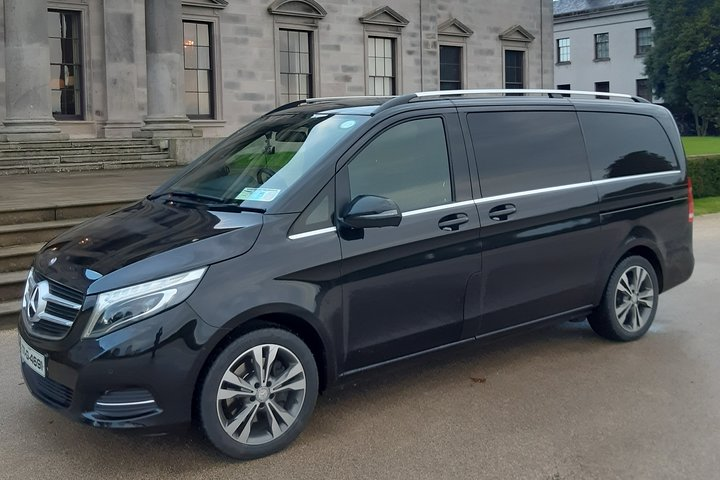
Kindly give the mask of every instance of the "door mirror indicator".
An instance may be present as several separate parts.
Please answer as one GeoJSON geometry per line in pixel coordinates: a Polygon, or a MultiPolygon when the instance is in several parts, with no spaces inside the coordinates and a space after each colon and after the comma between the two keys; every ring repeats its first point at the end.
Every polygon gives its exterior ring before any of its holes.
{"type": "Polygon", "coordinates": [[[402,218],[402,214],[398,205],[392,200],[381,196],[365,195],[361,195],[354,198],[344,209],[340,221],[341,224],[352,228],[362,229],[367,228],[376,228],[392,226],[398,226],[401,222],[402,218]]]}

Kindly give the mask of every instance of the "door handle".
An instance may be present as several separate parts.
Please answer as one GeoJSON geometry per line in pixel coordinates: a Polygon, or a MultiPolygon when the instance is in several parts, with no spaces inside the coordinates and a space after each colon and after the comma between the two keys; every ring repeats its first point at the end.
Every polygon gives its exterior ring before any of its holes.
{"type": "Polygon", "coordinates": [[[459,229],[460,225],[467,223],[469,221],[469,217],[463,213],[459,213],[457,214],[452,214],[444,217],[440,219],[438,223],[438,227],[442,230],[447,231],[455,231],[459,229]]]}
{"type": "Polygon", "coordinates": [[[494,207],[490,210],[489,215],[492,220],[501,221],[507,220],[509,216],[517,212],[516,206],[512,204],[505,204],[494,207]]]}

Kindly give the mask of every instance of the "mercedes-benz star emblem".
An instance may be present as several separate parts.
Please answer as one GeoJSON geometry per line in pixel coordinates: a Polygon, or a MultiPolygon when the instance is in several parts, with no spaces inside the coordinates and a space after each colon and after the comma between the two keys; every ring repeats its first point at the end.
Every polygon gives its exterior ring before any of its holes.
{"type": "Polygon", "coordinates": [[[49,293],[49,285],[47,281],[43,281],[38,283],[32,292],[26,306],[26,313],[29,321],[35,323],[40,320],[40,315],[44,312],[47,305],[46,299],[49,293]]]}

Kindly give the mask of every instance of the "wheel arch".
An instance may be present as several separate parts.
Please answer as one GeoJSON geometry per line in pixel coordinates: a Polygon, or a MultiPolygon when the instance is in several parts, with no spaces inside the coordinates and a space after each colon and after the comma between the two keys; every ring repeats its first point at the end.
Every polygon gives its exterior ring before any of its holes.
{"type": "Polygon", "coordinates": [[[619,264],[623,260],[631,256],[639,256],[645,258],[652,265],[655,270],[659,285],[658,286],[658,293],[662,293],[664,287],[663,270],[658,253],[650,247],[646,245],[636,245],[625,252],[623,256],[619,258],[615,265],[619,264]]]}
{"type": "Polygon", "coordinates": [[[282,305],[272,305],[248,312],[229,322],[227,327],[220,329],[208,343],[209,352],[205,357],[196,374],[192,401],[193,405],[193,417],[196,417],[199,396],[202,386],[202,382],[216,357],[232,342],[243,335],[264,328],[277,328],[285,330],[295,335],[303,341],[311,351],[316,362],[319,378],[319,391],[321,392],[337,379],[337,369],[335,352],[327,335],[324,331],[308,312],[300,311],[297,307],[282,305]]]}
{"type": "Polygon", "coordinates": [[[658,244],[657,239],[651,230],[645,227],[638,225],[628,231],[624,241],[619,244],[616,249],[607,254],[604,261],[599,266],[596,287],[596,294],[594,297],[594,305],[599,305],[601,299],[611,275],[614,270],[619,263],[629,256],[636,255],[640,256],[649,261],[655,270],[659,284],[659,294],[664,290],[664,273],[665,257],[658,244]]]}

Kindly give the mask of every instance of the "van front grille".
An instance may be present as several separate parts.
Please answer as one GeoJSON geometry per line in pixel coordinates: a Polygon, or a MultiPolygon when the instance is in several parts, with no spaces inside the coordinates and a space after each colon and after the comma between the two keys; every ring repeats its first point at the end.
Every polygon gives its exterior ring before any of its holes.
{"type": "Polygon", "coordinates": [[[34,271],[28,279],[23,300],[23,311],[22,315],[26,328],[31,335],[42,338],[56,340],[64,338],[71,328],[80,311],[84,298],[84,293],[49,279],[34,271]]]}

